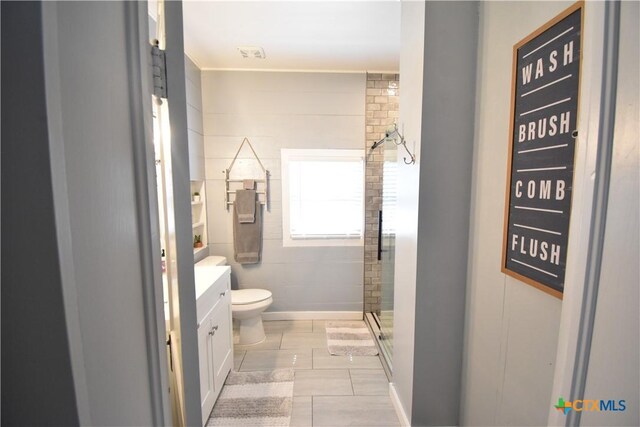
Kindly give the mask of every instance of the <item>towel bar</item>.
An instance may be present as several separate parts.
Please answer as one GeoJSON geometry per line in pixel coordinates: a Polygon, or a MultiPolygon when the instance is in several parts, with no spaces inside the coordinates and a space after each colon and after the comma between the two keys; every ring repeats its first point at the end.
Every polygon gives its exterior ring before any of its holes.
{"type": "MultiPolygon", "coordinates": [[[[233,182],[242,182],[245,180],[243,179],[228,179],[228,182],[232,183],[233,182]]],[[[261,183],[266,181],[263,179],[253,179],[256,183],[261,183]]]]}
{"type": "MultiPolygon", "coordinates": [[[[229,207],[229,205],[233,205],[235,203],[232,201],[228,201],[227,204],[229,207]]],[[[266,202],[264,201],[260,201],[261,206],[262,205],[266,205],[266,202]]],[[[228,210],[228,206],[227,208],[228,210]]]]}
{"type": "MultiPolygon", "coordinates": [[[[236,190],[228,190],[227,192],[230,194],[235,194],[236,192],[236,190]]],[[[256,191],[256,194],[265,194],[266,196],[266,192],[264,191],[256,191]]]]}
{"type": "Polygon", "coordinates": [[[244,144],[247,143],[264,174],[264,178],[257,179],[253,178],[247,178],[252,179],[256,182],[256,187],[259,182],[264,184],[264,191],[256,191],[256,194],[260,195],[264,195],[264,200],[260,200],[261,204],[266,206],[267,211],[269,211],[269,184],[268,180],[269,172],[263,165],[248,138],[245,137],[237,151],[229,167],[222,172],[225,174],[225,206],[227,210],[229,210],[229,206],[235,203],[229,199],[231,194],[236,194],[236,190],[230,190],[230,183],[242,183],[245,179],[230,179],[230,173],[244,144]]]}

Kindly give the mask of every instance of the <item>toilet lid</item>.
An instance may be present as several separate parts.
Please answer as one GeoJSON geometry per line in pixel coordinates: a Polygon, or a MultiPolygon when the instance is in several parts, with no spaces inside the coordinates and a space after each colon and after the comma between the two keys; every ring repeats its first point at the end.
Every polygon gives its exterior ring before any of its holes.
{"type": "Polygon", "coordinates": [[[266,300],[272,296],[272,294],[270,291],[261,289],[241,289],[239,290],[232,290],[232,304],[240,305],[247,304],[251,304],[266,300]]]}

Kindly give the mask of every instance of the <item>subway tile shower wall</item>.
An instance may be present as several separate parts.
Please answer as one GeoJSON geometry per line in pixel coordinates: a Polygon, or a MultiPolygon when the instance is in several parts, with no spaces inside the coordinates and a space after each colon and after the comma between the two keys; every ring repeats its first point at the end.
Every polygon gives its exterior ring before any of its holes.
{"type": "Polygon", "coordinates": [[[384,136],[388,126],[396,122],[399,115],[399,74],[373,74],[367,73],[366,103],[366,120],[365,149],[367,153],[366,162],[365,217],[364,306],[365,312],[375,312],[379,314],[381,299],[381,265],[377,258],[378,240],[378,213],[382,208],[382,195],[384,150],[383,145],[372,151],[370,147],[384,136]]]}

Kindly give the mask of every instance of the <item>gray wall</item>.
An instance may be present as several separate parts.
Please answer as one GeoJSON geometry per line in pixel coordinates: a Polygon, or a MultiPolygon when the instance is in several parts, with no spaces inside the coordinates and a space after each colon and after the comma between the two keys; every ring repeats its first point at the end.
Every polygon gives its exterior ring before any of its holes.
{"type": "MultiPolygon", "coordinates": [[[[139,66],[140,58],[150,58],[138,50],[147,28],[146,14],[133,3],[101,2],[61,2],[47,4],[43,18],[45,29],[49,127],[56,132],[51,137],[57,227],[60,233],[61,266],[65,275],[64,285],[65,295],[73,295],[66,301],[68,327],[72,349],[80,347],[74,354],[74,377],[82,379],[84,389],[78,390],[83,416],[80,423],[90,425],[147,425],[164,423],[161,404],[156,398],[166,392],[166,387],[152,380],[152,372],[158,373],[164,370],[166,361],[158,360],[158,348],[164,348],[157,328],[149,321],[155,317],[152,291],[142,285],[150,280],[152,228],[145,194],[146,167],[140,165],[145,145],[144,126],[150,124],[150,108],[146,118],[142,114],[143,95],[148,95],[139,66]],[[153,341],[156,345],[155,351],[149,346],[153,341]]],[[[152,168],[153,158],[149,156],[147,167],[152,168]]]]}
{"type": "Polygon", "coordinates": [[[181,375],[176,377],[181,384],[184,400],[182,419],[185,425],[195,425],[201,422],[198,351],[195,287],[194,273],[193,236],[191,209],[191,188],[190,184],[188,120],[187,83],[184,47],[182,2],[173,1],[165,3],[165,19],[168,101],[171,130],[171,178],[173,190],[173,204],[175,228],[175,235],[170,237],[171,252],[176,255],[177,267],[177,282],[175,276],[171,283],[172,289],[170,293],[175,303],[176,295],[179,309],[172,311],[171,334],[179,344],[181,375]]]}
{"type": "Polygon", "coordinates": [[[412,425],[458,425],[464,320],[472,157],[473,153],[476,68],[476,48],[478,17],[477,4],[462,2],[402,2],[402,45],[400,74],[404,89],[400,98],[400,126],[404,126],[408,146],[417,153],[417,165],[405,165],[399,160],[396,256],[394,330],[393,389],[406,416],[412,425]]]}
{"type": "Polygon", "coordinates": [[[458,425],[464,323],[472,159],[473,153],[477,36],[478,26],[478,4],[471,2],[427,2],[425,8],[424,64],[418,236],[415,330],[413,406],[411,420],[414,425],[458,425]]]}
{"type": "Polygon", "coordinates": [[[202,102],[201,71],[197,66],[189,57],[185,55],[186,94],[187,108],[188,143],[189,153],[189,165],[190,179],[201,181],[205,179],[204,156],[204,143],[202,113],[202,102]]]}
{"type": "MultiPolygon", "coordinates": [[[[363,307],[363,247],[282,247],[282,234],[280,148],[328,148],[361,149],[364,136],[365,74],[355,74],[221,71],[203,71],[202,77],[207,193],[208,231],[210,254],[226,256],[231,266],[234,286],[255,287],[272,290],[274,302],[268,311],[361,311],[363,307]],[[262,262],[257,265],[241,266],[233,261],[231,211],[226,211],[224,203],[224,170],[228,167],[244,136],[249,138],[264,165],[270,172],[270,211],[265,212],[262,262]]],[[[260,169],[246,146],[232,170],[237,178],[259,177],[260,169]]]]}
{"type": "Polygon", "coordinates": [[[640,252],[639,163],[640,155],[638,145],[640,135],[638,119],[640,113],[638,96],[640,88],[639,82],[638,25],[640,21],[638,2],[623,2],[621,6],[621,20],[615,129],[604,246],[594,328],[584,398],[589,399],[626,399],[627,409],[623,412],[582,412],[581,425],[597,426],[606,425],[640,425],[640,363],[639,290],[640,276],[638,257],[640,252]]]}
{"type": "Polygon", "coordinates": [[[66,329],[54,214],[45,94],[43,52],[40,2],[2,2],[2,63],[11,65],[2,69],[2,241],[2,425],[79,425],[71,365],[68,337],[66,329]],[[37,257],[25,256],[32,253],[37,245],[37,257]]]}

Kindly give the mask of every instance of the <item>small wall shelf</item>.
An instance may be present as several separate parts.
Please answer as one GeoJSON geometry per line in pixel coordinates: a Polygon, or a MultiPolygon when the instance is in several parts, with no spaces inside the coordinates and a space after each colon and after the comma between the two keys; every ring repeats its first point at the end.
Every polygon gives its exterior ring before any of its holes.
{"type": "Polygon", "coordinates": [[[207,208],[205,181],[191,181],[191,189],[192,199],[191,203],[192,217],[192,242],[194,241],[196,235],[200,236],[204,247],[197,248],[193,248],[194,257],[194,261],[197,262],[207,256],[208,252],[207,218],[206,206],[207,208]],[[200,200],[196,201],[193,200],[193,195],[197,192],[200,196],[200,200]]]}

